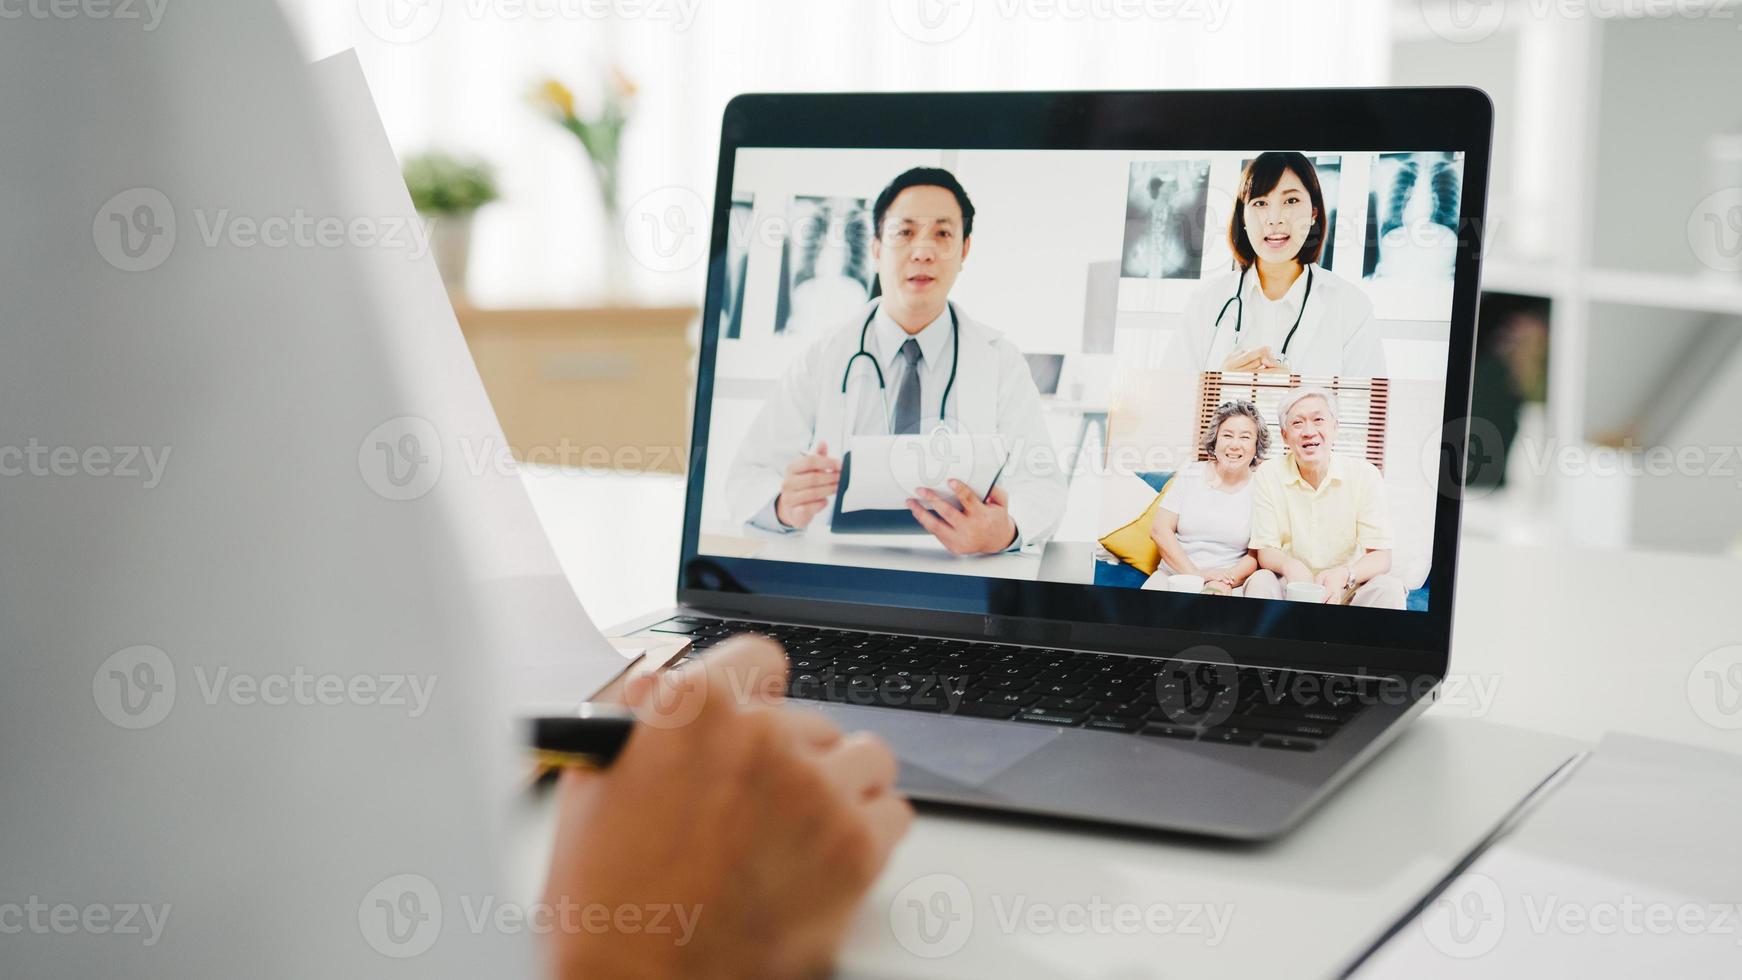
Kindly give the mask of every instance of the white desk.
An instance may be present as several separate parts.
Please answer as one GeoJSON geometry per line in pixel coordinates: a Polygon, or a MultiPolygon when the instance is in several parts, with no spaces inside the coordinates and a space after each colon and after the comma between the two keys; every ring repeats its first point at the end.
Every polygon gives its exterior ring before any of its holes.
{"type": "MultiPolygon", "coordinates": [[[[1272,851],[1251,865],[1252,876],[1282,879],[1319,872],[1267,893],[1300,903],[1296,924],[1331,923],[1377,931],[1385,921],[1349,923],[1351,892],[1400,896],[1447,857],[1428,845],[1389,877],[1359,856],[1338,813],[1357,811],[1363,798],[1398,798],[1391,838],[1429,826],[1466,833],[1454,823],[1481,819],[1477,800],[1420,792],[1398,793],[1399,782],[1445,766],[1492,765],[1495,800],[1519,790],[1533,769],[1510,756],[1505,730],[1463,720],[1476,719],[1592,742],[1611,728],[1742,752],[1742,729],[1722,729],[1702,719],[1716,710],[1690,697],[1689,674],[1706,654],[1742,641],[1742,604],[1735,595],[1742,562],[1710,557],[1514,547],[1473,540],[1464,547],[1452,667],[1443,702],[1283,846],[1291,858],[1272,851]],[[1347,858],[1311,856],[1342,841],[1347,858]]],[[[1084,937],[980,934],[948,959],[915,959],[896,943],[887,914],[907,880],[942,869],[1003,895],[1044,902],[1123,901],[1188,882],[1200,901],[1211,901],[1217,888],[1194,849],[1134,836],[1065,832],[1027,825],[925,814],[868,903],[843,962],[848,976],[1170,976],[1169,962],[1145,954],[1146,946],[1084,937]]],[[[618,622],[670,602],[674,590],[684,485],[673,477],[546,473],[530,473],[527,482],[560,556],[590,612],[602,623],[618,622]]],[[[1264,956],[1172,959],[1185,975],[1225,972],[1215,964],[1272,964],[1276,975],[1311,973],[1294,955],[1297,933],[1268,919],[1263,903],[1245,921],[1265,923],[1263,936],[1241,938],[1264,956]]],[[[1541,757],[1549,743],[1518,739],[1521,753],[1541,757]]]]}
{"type": "Polygon", "coordinates": [[[1033,580],[1041,574],[1043,555],[1014,553],[966,557],[954,555],[929,535],[835,534],[821,527],[788,534],[754,531],[738,536],[701,534],[700,540],[701,553],[734,557],[923,572],[1033,580]]]}
{"type": "MultiPolygon", "coordinates": [[[[770,532],[755,532],[737,536],[701,533],[698,543],[701,553],[710,555],[947,574],[1088,584],[1093,582],[1095,541],[1048,541],[1038,553],[1015,553],[963,557],[952,554],[929,535],[899,535],[833,534],[820,528],[813,532],[782,535],[770,532]]],[[[673,563],[677,545],[673,542],[673,563]]]]}

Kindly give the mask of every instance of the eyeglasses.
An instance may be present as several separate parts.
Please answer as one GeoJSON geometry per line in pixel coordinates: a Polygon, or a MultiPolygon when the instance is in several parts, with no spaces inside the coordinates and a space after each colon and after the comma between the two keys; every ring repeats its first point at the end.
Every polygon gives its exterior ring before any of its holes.
{"type": "Polygon", "coordinates": [[[887,247],[911,247],[922,244],[929,245],[937,249],[941,254],[952,254],[959,251],[961,246],[961,238],[953,227],[945,226],[933,226],[916,235],[913,226],[902,225],[886,227],[880,241],[887,247]]]}

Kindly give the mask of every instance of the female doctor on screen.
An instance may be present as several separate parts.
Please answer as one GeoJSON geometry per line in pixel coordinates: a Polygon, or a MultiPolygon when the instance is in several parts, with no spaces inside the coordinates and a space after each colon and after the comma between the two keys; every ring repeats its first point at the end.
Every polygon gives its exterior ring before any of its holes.
{"type": "Polygon", "coordinates": [[[923,435],[939,430],[973,436],[995,436],[1011,456],[989,496],[983,500],[961,487],[947,503],[930,489],[916,488],[909,508],[921,525],[955,554],[991,554],[1037,546],[1049,538],[1062,516],[1066,483],[1049,436],[1038,391],[1020,350],[1000,333],[966,315],[948,297],[972,245],[973,206],[952,173],[936,168],[917,168],[901,174],[879,195],[873,209],[873,253],[883,294],[824,333],[793,360],[764,403],[728,470],[727,491],[733,513],[748,526],[785,534],[828,522],[844,456],[856,435],[923,435]]]}
{"type": "Polygon", "coordinates": [[[1235,193],[1228,234],[1237,269],[1207,280],[1186,306],[1179,340],[1193,371],[1280,372],[1311,376],[1384,377],[1387,370],[1369,299],[1360,288],[1318,265],[1327,231],[1327,213],[1316,170],[1302,153],[1273,151],[1260,154],[1246,166],[1235,193]]]}

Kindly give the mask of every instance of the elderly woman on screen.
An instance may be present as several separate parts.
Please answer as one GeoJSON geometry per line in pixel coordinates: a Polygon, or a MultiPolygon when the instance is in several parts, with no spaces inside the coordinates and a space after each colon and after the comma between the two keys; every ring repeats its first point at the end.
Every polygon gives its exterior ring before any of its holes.
{"type": "Polygon", "coordinates": [[[1191,463],[1174,478],[1157,509],[1151,535],[1160,552],[1161,563],[1143,588],[1165,590],[1169,575],[1181,574],[1202,576],[1206,589],[1233,595],[1259,566],[1249,547],[1252,508],[1251,477],[1268,452],[1269,436],[1262,418],[1251,401],[1233,400],[1220,405],[1203,440],[1203,449],[1212,459],[1191,463]]]}

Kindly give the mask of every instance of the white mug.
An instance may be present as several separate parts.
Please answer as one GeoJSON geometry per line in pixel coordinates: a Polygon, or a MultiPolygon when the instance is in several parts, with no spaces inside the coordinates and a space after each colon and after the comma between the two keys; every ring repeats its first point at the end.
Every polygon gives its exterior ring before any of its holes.
{"type": "Polygon", "coordinates": [[[1285,590],[1286,598],[1292,601],[1322,603],[1326,597],[1326,591],[1325,587],[1315,582],[1289,582],[1285,590]]]}
{"type": "Polygon", "coordinates": [[[1167,582],[1169,591],[1189,593],[1201,593],[1205,586],[1205,580],[1202,576],[1186,574],[1173,574],[1168,577],[1167,582]]]}

